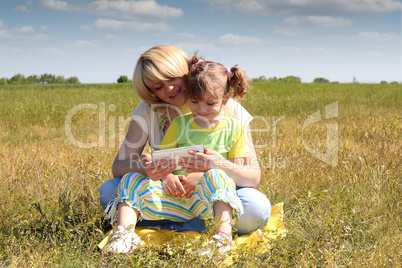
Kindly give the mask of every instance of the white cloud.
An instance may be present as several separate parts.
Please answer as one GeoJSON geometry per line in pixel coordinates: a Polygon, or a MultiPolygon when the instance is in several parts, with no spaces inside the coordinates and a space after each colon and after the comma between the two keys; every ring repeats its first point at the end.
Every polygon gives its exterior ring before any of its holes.
{"type": "Polygon", "coordinates": [[[72,48],[83,49],[99,47],[99,45],[93,42],[85,40],[81,40],[77,41],[71,44],[71,46],[72,48]]]}
{"type": "Polygon", "coordinates": [[[35,31],[33,27],[31,26],[20,26],[22,27],[17,27],[10,30],[9,29],[9,33],[19,35],[26,35],[33,34],[35,31]]]}
{"type": "Polygon", "coordinates": [[[34,10],[30,10],[26,7],[22,5],[17,6],[14,10],[14,11],[20,12],[31,13],[35,13],[35,11],[34,10]]]}
{"type": "Polygon", "coordinates": [[[298,37],[308,34],[308,31],[299,27],[289,27],[279,26],[275,26],[274,29],[274,33],[287,37],[297,38],[298,37]]]}
{"type": "Polygon", "coordinates": [[[343,27],[352,25],[353,23],[352,21],[347,19],[328,16],[302,16],[298,17],[295,16],[284,19],[283,24],[288,26],[307,27],[317,27],[321,28],[334,27],[343,27]]]}
{"type": "Polygon", "coordinates": [[[167,32],[172,30],[170,26],[163,22],[154,22],[156,23],[146,22],[127,21],[108,19],[97,19],[93,25],[88,25],[80,26],[81,29],[87,30],[91,30],[95,28],[102,30],[124,31],[139,32],[167,32]]]}
{"type": "Polygon", "coordinates": [[[218,38],[218,42],[221,44],[236,45],[255,45],[260,44],[263,42],[257,37],[253,37],[236,35],[232,34],[227,34],[222,36],[221,36],[218,38]]]}
{"type": "Polygon", "coordinates": [[[326,16],[294,16],[292,17],[288,17],[283,20],[282,25],[274,26],[274,32],[279,35],[296,38],[297,37],[303,36],[308,34],[310,29],[318,28],[343,27],[353,25],[353,22],[350,20],[336,17],[326,16]]]}
{"type": "Polygon", "coordinates": [[[49,55],[53,56],[54,55],[58,56],[62,56],[66,55],[66,51],[65,50],[58,47],[50,47],[46,48],[43,48],[39,50],[38,49],[38,54],[39,53],[43,55],[49,55]]]}
{"type": "Polygon", "coordinates": [[[208,56],[207,60],[209,57],[208,55],[213,53],[218,53],[220,50],[213,44],[206,41],[204,42],[198,42],[200,41],[193,42],[189,41],[185,41],[183,42],[179,42],[175,44],[174,45],[179,48],[180,48],[184,51],[191,57],[192,57],[194,52],[199,51],[198,55],[201,56],[208,56]]]}
{"type": "Polygon", "coordinates": [[[44,31],[44,32],[48,31],[48,27],[44,25],[42,26],[40,26],[39,29],[40,31],[44,31]]]}
{"type": "Polygon", "coordinates": [[[182,17],[184,14],[180,8],[174,8],[159,4],[153,0],[130,1],[120,0],[116,1],[102,0],[96,0],[88,4],[76,5],[71,5],[66,2],[55,0],[42,0],[42,6],[49,9],[70,12],[76,12],[90,14],[99,17],[104,18],[124,20],[155,19],[160,21],[182,17]]]}
{"type": "Polygon", "coordinates": [[[96,42],[85,40],[80,40],[75,42],[66,44],[59,46],[45,47],[37,49],[29,50],[20,50],[22,51],[20,52],[25,54],[30,53],[34,55],[63,56],[69,55],[71,56],[75,54],[80,51],[84,53],[92,52],[94,49],[102,47],[96,42]],[[73,52],[74,54],[71,53],[73,52]]]}
{"type": "Polygon", "coordinates": [[[72,6],[67,3],[67,2],[55,0],[42,0],[41,5],[44,7],[48,9],[60,11],[71,12],[81,12],[81,8],[76,6],[72,6]]]}
{"type": "Polygon", "coordinates": [[[400,12],[401,10],[401,2],[396,0],[352,0],[354,1],[348,0],[338,0],[340,5],[345,5],[347,9],[345,11],[349,13],[366,14],[375,14],[393,12],[397,11],[400,12]]]}
{"type": "Polygon", "coordinates": [[[119,42],[123,40],[124,39],[120,36],[118,36],[113,34],[109,34],[105,36],[104,35],[104,39],[108,41],[110,41],[119,42]]]}
{"type": "Polygon", "coordinates": [[[93,25],[81,25],[78,27],[82,30],[87,31],[91,31],[93,29],[93,25]]]}
{"type": "Polygon", "coordinates": [[[366,32],[361,32],[356,34],[342,35],[329,35],[328,39],[332,40],[336,40],[345,43],[358,47],[361,49],[373,49],[377,51],[381,51],[388,52],[392,51],[396,52],[400,54],[401,48],[401,36],[397,34],[393,33],[366,32]]]}
{"type": "Polygon", "coordinates": [[[225,11],[235,9],[241,13],[257,15],[285,15],[291,14],[304,15],[316,15],[355,14],[377,14],[393,12],[400,12],[401,8],[401,2],[396,0],[333,0],[329,1],[317,0],[245,0],[199,0],[199,1],[208,3],[213,10],[220,10],[225,11]]]}
{"type": "Polygon", "coordinates": [[[99,30],[110,31],[127,31],[139,33],[154,33],[169,32],[173,29],[166,23],[167,20],[182,17],[184,14],[180,8],[174,8],[164,5],[160,5],[154,0],[114,0],[95,0],[87,4],[75,5],[70,5],[69,3],[57,0],[42,0],[42,6],[49,9],[70,12],[85,13],[99,18],[91,25],[80,25],[79,28],[85,31],[99,30]]]}
{"type": "Polygon", "coordinates": [[[184,15],[183,11],[179,8],[174,8],[159,4],[153,0],[141,1],[116,1],[100,0],[96,0],[88,5],[85,9],[85,12],[98,16],[107,18],[124,19],[128,20],[142,18],[151,18],[161,20],[165,20],[177,18],[181,17],[184,15]]]}
{"type": "Polygon", "coordinates": [[[183,32],[179,33],[175,33],[174,36],[179,39],[182,40],[188,40],[190,41],[203,40],[204,42],[205,38],[203,36],[197,35],[193,33],[186,32],[183,32]]]}
{"type": "Polygon", "coordinates": [[[10,29],[7,29],[5,24],[3,23],[5,22],[0,21],[0,39],[5,40],[14,41],[18,40],[35,41],[47,40],[49,39],[47,35],[36,30],[31,26],[21,26],[10,29]]]}
{"type": "Polygon", "coordinates": [[[379,44],[400,43],[401,39],[402,38],[398,35],[394,33],[389,33],[367,32],[362,32],[352,35],[332,35],[327,38],[332,39],[348,42],[355,43],[357,43],[355,42],[362,43],[372,44],[374,43],[379,44]]]}

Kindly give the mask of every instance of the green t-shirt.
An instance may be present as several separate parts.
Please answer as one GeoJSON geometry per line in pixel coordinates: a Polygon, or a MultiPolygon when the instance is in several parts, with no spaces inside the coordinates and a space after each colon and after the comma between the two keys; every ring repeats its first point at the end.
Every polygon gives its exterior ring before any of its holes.
{"type": "Polygon", "coordinates": [[[188,113],[188,114],[178,117],[173,120],[161,142],[159,149],[166,149],[194,145],[203,145],[207,148],[219,152],[225,159],[234,158],[248,157],[249,149],[246,142],[246,134],[240,122],[237,118],[227,115],[226,115],[219,125],[211,128],[205,128],[201,127],[195,122],[193,113],[188,113]]]}

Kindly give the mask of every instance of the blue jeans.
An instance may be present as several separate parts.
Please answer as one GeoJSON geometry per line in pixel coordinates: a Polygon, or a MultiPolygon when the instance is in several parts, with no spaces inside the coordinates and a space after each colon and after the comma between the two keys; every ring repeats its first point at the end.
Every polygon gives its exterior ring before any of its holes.
{"type": "MultiPolygon", "coordinates": [[[[234,227],[234,229],[238,235],[248,234],[260,228],[264,227],[270,216],[271,212],[271,204],[267,197],[259,191],[253,188],[238,188],[237,191],[238,196],[242,202],[244,210],[244,214],[242,214],[234,227]]],[[[194,231],[201,232],[205,230],[205,224],[203,220],[195,218],[186,222],[175,222],[167,220],[153,221],[139,221],[136,226],[158,227],[162,229],[175,230],[180,232],[185,231],[194,231]]],[[[117,198],[115,191],[121,180],[121,178],[114,178],[103,183],[99,189],[101,207],[102,206],[104,210],[111,199],[117,198]]]]}

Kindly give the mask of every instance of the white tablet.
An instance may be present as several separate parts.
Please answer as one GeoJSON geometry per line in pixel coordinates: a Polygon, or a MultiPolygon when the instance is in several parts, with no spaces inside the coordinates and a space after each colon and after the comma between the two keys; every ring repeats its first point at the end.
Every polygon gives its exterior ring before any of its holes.
{"type": "Polygon", "coordinates": [[[204,146],[202,145],[193,145],[195,146],[190,146],[174,148],[170,149],[160,150],[156,150],[152,152],[152,156],[153,160],[157,160],[163,158],[167,158],[174,159],[176,160],[176,164],[178,164],[179,159],[182,157],[189,157],[194,158],[196,157],[191,155],[187,152],[190,150],[196,152],[204,152],[204,146]]]}

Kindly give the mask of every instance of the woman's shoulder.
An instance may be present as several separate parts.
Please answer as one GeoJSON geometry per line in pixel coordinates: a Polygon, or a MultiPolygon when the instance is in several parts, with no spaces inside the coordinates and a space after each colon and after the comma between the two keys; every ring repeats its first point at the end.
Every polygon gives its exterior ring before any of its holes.
{"type": "Polygon", "coordinates": [[[141,100],[134,110],[131,115],[141,115],[155,113],[159,112],[163,109],[164,112],[166,112],[166,108],[169,106],[166,104],[149,104],[143,100],[141,100]]]}
{"type": "Polygon", "coordinates": [[[151,110],[151,106],[147,103],[145,101],[141,100],[139,104],[137,105],[132,113],[132,115],[137,115],[142,114],[147,111],[150,111],[151,110]]]}
{"type": "Polygon", "coordinates": [[[239,118],[236,117],[229,114],[225,114],[225,118],[226,124],[229,128],[238,129],[236,128],[242,127],[242,123],[239,118]]]}
{"type": "Polygon", "coordinates": [[[225,106],[224,107],[224,111],[228,114],[234,116],[236,116],[237,113],[236,112],[237,105],[235,104],[237,103],[234,99],[230,98],[229,99],[225,106]]]}

